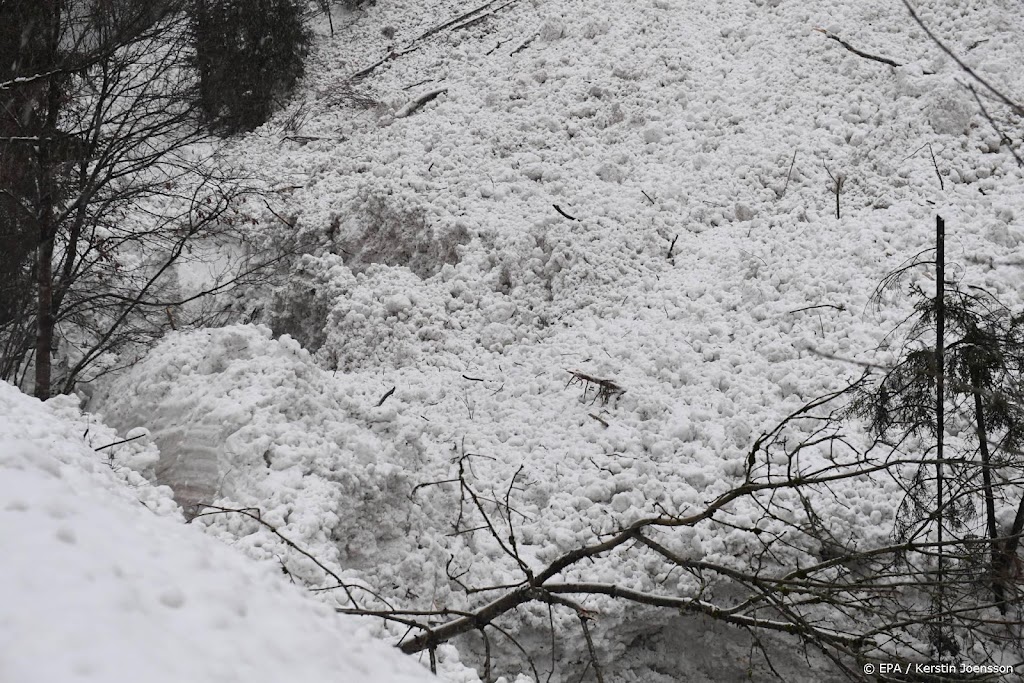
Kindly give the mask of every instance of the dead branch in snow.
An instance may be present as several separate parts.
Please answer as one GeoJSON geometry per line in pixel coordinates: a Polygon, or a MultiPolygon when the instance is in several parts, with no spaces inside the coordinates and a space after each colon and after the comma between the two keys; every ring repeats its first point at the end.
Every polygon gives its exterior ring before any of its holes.
{"type": "Polygon", "coordinates": [[[436,88],[423,93],[415,98],[398,110],[395,114],[395,118],[403,118],[409,116],[414,113],[423,106],[440,95],[447,92],[447,88],[436,88]]]}
{"type": "Polygon", "coordinates": [[[624,394],[626,391],[613,381],[608,379],[603,379],[594,377],[576,370],[569,370],[571,377],[567,383],[566,388],[575,384],[581,385],[584,389],[583,400],[585,401],[591,385],[597,388],[593,403],[600,399],[603,405],[606,405],[609,399],[624,394]]]}
{"type": "Polygon", "coordinates": [[[519,0],[509,0],[487,12],[487,11],[500,0],[489,0],[488,2],[427,30],[412,40],[403,48],[399,50],[393,50],[376,62],[352,74],[347,80],[352,81],[358,80],[367,76],[384,63],[396,58],[420,49],[421,43],[430,37],[445,30],[459,30],[467,27],[513,4],[519,0]]]}
{"type": "Polygon", "coordinates": [[[396,387],[393,387],[385,393],[375,406],[380,408],[386,400],[396,391],[396,387]]]}
{"type": "Polygon", "coordinates": [[[928,148],[932,163],[937,177],[939,181],[940,186],[940,190],[944,190],[944,181],[941,174],[934,152],[930,143],[929,142],[928,148]]]}
{"type": "Polygon", "coordinates": [[[794,150],[793,156],[791,161],[787,175],[786,181],[782,190],[778,197],[780,199],[785,196],[787,190],[789,185],[797,156],[797,150],[794,150]]]}
{"type": "Polygon", "coordinates": [[[1009,137],[996,122],[991,114],[981,100],[979,94],[973,86],[968,86],[969,89],[984,117],[993,128],[999,136],[1000,141],[1000,145],[1006,147],[1017,162],[1019,166],[1024,167],[1024,160],[1013,147],[1013,141],[1009,137]]]}
{"type": "Polygon", "coordinates": [[[553,208],[561,215],[566,218],[573,221],[577,221],[580,220],[572,216],[567,213],[556,204],[552,204],[553,208]]]}
{"type": "Polygon", "coordinates": [[[538,37],[539,37],[539,33],[535,33],[529,37],[522,42],[516,49],[511,52],[509,56],[512,56],[524,50],[538,37]]]}
{"type": "Polygon", "coordinates": [[[836,218],[840,219],[840,198],[846,178],[845,174],[839,173],[833,174],[823,160],[823,165],[832,183],[830,190],[835,196],[835,208],[836,218]]]}
{"type": "Polygon", "coordinates": [[[364,586],[348,583],[313,555],[280,532],[278,528],[263,519],[261,512],[258,508],[228,508],[200,502],[196,506],[198,510],[206,510],[195,515],[189,522],[199,518],[213,515],[232,514],[239,514],[256,522],[279,539],[287,546],[312,562],[328,576],[337,583],[333,586],[312,588],[311,590],[322,591],[341,588],[345,593],[349,601],[355,608],[359,609],[359,604],[352,591],[361,590],[369,594],[391,609],[391,604],[380,594],[364,586]]]}
{"type": "Polygon", "coordinates": [[[846,306],[842,304],[837,305],[833,304],[820,304],[816,305],[806,306],[788,311],[788,313],[794,313],[824,308],[831,308],[841,312],[846,311],[846,306]]]}
{"type": "Polygon", "coordinates": [[[823,28],[815,27],[814,30],[823,34],[828,38],[835,41],[852,53],[860,57],[885,64],[896,68],[904,66],[891,59],[864,52],[854,47],[834,34],[823,28]]]}

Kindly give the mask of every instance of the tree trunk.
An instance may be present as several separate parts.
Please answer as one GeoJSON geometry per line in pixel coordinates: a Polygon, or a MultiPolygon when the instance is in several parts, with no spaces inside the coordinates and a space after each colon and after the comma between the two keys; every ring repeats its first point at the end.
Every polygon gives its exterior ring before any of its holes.
{"type": "Polygon", "coordinates": [[[992,484],[990,456],[982,397],[982,382],[978,369],[972,366],[970,370],[972,389],[974,396],[976,423],[982,466],[983,487],[985,502],[987,532],[991,542],[990,551],[993,579],[992,587],[994,597],[1002,613],[1006,612],[1004,578],[1001,571],[1003,553],[999,547],[995,515],[994,496],[992,484]]]}
{"type": "Polygon", "coordinates": [[[946,514],[944,496],[944,413],[945,349],[944,345],[945,325],[944,286],[944,220],[937,215],[936,226],[936,428],[936,480],[937,534],[937,588],[935,613],[937,618],[935,643],[940,658],[946,655],[949,649],[945,632],[945,569],[944,524],[946,514]]]}
{"type": "MultiPolygon", "coordinates": [[[[46,138],[58,130],[61,108],[62,90],[59,76],[53,75],[46,80],[44,117],[37,129],[40,133],[35,171],[37,175],[36,216],[39,239],[36,262],[37,308],[36,313],[35,372],[34,395],[44,400],[50,397],[52,388],[51,350],[53,346],[55,319],[53,300],[54,291],[53,258],[57,233],[55,206],[57,199],[57,170],[53,144],[46,138]]],[[[46,41],[46,64],[61,65],[59,39],[61,29],[62,5],[59,1],[52,3],[50,31],[46,41]]]]}
{"type": "Polygon", "coordinates": [[[51,357],[54,322],[52,294],[53,279],[52,274],[52,260],[54,245],[52,237],[41,242],[37,250],[36,276],[37,286],[36,337],[35,352],[35,376],[34,395],[43,401],[50,397],[52,368],[51,357]]]}

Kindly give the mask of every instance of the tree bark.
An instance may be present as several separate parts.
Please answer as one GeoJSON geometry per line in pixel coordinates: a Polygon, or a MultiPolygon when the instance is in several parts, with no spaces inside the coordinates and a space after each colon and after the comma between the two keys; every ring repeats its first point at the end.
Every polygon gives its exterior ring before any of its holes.
{"type": "Polygon", "coordinates": [[[41,242],[37,249],[36,270],[37,295],[34,396],[42,400],[50,398],[52,378],[51,350],[53,342],[53,333],[54,323],[52,289],[53,279],[52,275],[53,238],[41,242]]]}

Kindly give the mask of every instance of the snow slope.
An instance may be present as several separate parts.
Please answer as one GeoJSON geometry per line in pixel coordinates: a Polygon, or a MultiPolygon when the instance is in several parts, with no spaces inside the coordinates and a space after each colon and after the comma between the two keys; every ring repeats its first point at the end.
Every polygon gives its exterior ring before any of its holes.
{"type": "MultiPolygon", "coordinates": [[[[883,275],[930,246],[937,212],[948,222],[947,250],[960,282],[985,286],[1012,307],[1019,307],[1024,175],[974,101],[961,71],[930,42],[896,0],[720,0],[547,0],[480,3],[480,12],[451,0],[383,1],[340,20],[337,35],[317,43],[304,91],[277,120],[238,143],[236,162],[264,176],[316,248],[297,263],[289,283],[264,304],[262,319],[281,339],[253,326],[175,335],[109,388],[97,408],[119,429],[148,426],[167,463],[209,474],[199,481],[220,506],[257,506],[278,528],[354,583],[373,587],[409,608],[463,607],[468,599],[443,570],[465,571],[475,585],[511,582],[519,569],[486,534],[452,534],[462,518],[455,478],[461,462],[483,495],[511,502],[523,557],[537,565],[660,508],[683,513],[739,483],[752,439],[808,399],[833,390],[861,371],[828,355],[886,362],[883,336],[910,311],[908,301],[893,300],[877,311],[868,300],[883,275]],[[613,381],[625,391],[605,402],[571,381],[570,370],[613,381]],[[894,68],[853,55],[817,28],[904,65],[894,68]],[[835,176],[844,177],[836,218],[835,176]],[[443,89],[419,108],[409,103],[443,89]]],[[[982,75],[1010,93],[1023,94],[1024,19],[1013,1],[920,2],[920,16],[982,75]]],[[[659,680],[657,671],[677,669],[673,645],[635,654],[670,633],[700,633],[704,626],[596,600],[599,648],[620,680],[659,680]]],[[[898,498],[892,483],[839,490],[830,517],[848,538],[868,543],[887,536],[898,498]]],[[[213,516],[204,522],[257,557],[280,555],[314,587],[330,584],[325,574],[244,520],[213,516]]],[[[756,539],[726,525],[706,524],[677,539],[691,558],[743,566],[756,539]]],[[[661,586],[641,557],[624,555],[592,569],[574,567],[567,579],[614,581],[644,591],[661,586]]],[[[560,665],[581,671],[587,658],[572,618],[558,619],[567,641],[560,665]]],[[[536,644],[547,638],[548,611],[526,609],[520,627],[536,644]]],[[[735,680],[734,672],[708,665],[699,674],[709,680],[735,680]]],[[[817,548],[782,551],[780,561],[804,562],[817,548]]],[[[1020,122],[992,103],[995,119],[1018,132],[1020,122]]],[[[684,575],[674,589],[686,596],[699,588],[684,575]]],[[[349,604],[336,590],[326,600],[349,604]]]]}
{"type": "Polygon", "coordinates": [[[98,452],[93,449],[119,440],[112,430],[79,414],[73,399],[59,398],[43,404],[0,382],[0,600],[0,681],[66,683],[85,681],[148,683],[195,681],[254,683],[364,681],[368,683],[409,683],[433,679],[421,666],[363,633],[357,623],[338,615],[283,579],[272,564],[258,564],[183,522],[166,488],[155,488],[126,465],[156,454],[145,438],[98,452]]]}

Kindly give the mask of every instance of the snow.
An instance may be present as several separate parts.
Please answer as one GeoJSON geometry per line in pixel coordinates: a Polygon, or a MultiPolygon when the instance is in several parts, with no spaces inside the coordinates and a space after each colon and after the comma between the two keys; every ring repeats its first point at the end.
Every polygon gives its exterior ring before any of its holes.
{"type": "Polygon", "coordinates": [[[176,683],[184,680],[229,682],[330,681],[365,681],[369,683],[410,683],[432,679],[427,670],[365,633],[351,618],[343,618],[284,580],[274,565],[258,564],[193,527],[185,526],[165,487],[156,487],[119,465],[122,451],[132,452],[131,464],[137,467],[152,448],[125,443],[109,459],[93,448],[117,440],[112,429],[86,420],[66,397],[43,404],[0,382],[0,552],[4,559],[0,566],[0,677],[3,681],[176,683]]]}
{"type": "MultiPolygon", "coordinates": [[[[486,498],[506,500],[523,559],[537,566],[661,508],[685,515],[742,481],[752,440],[805,401],[841,387],[861,370],[832,356],[886,362],[884,335],[910,312],[907,300],[874,307],[869,299],[882,276],[931,244],[935,214],[947,219],[949,257],[961,282],[985,287],[1019,309],[1024,175],[977,107],[964,74],[923,35],[898,1],[688,0],[556,0],[489,3],[477,20],[416,38],[468,9],[455,0],[384,1],[335,20],[336,36],[317,42],[303,90],[280,117],[236,143],[233,162],[266,180],[312,248],[264,304],[261,323],[170,334],[139,364],[106,383],[89,407],[128,438],[111,471],[60,421],[23,406],[45,430],[4,421],[4,438],[38,444],[51,429],[80,468],[108,482],[92,494],[99,511],[131,508],[124,482],[153,510],[175,517],[169,495],[146,482],[168,484],[189,518],[212,506],[257,509],[267,522],[324,564],[319,567],[253,520],[231,513],[196,518],[208,537],[164,519],[159,535],[142,528],[117,544],[140,567],[131,589],[148,600],[148,619],[169,630],[154,614],[230,614],[231,592],[179,582],[264,582],[268,566],[314,588],[330,588],[338,575],[353,588],[316,593],[327,607],[465,608],[470,600],[444,570],[464,571],[476,586],[515,581],[519,569],[488,534],[453,533],[462,513],[458,471],[486,498]],[[571,371],[611,381],[625,391],[604,400],[572,380],[571,371]],[[816,28],[903,65],[893,68],[855,56],[816,28]],[[208,535],[234,546],[212,570],[195,559],[226,553],[208,535]],[[302,128],[287,138],[281,123],[299,111],[302,128]],[[380,66],[358,81],[344,79],[382,58],[380,66]],[[844,179],[837,219],[832,175],[844,179]]],[[[742,633],[593,598],[597,647],[620,680],[660,681],[688,660],[695,680],[733,681],[757,662],[720,666],[753,650],[742,633]]],[[[354,631],[280,587],[246,591],[247,624],[256,630],[231,660],[255,661],[249,680],[311,680],[273,653],[310,652],[294,661],[345,666],[356,655],[318,648],[354,631]],[[301,648],[293,632],[258,617],[277,599],[304,629],[301,648]]],[[[1024,16],[1006,3],[923,1],[919,15],[981,74],[1008,93],[1024,93],[1024,16]]],[[[840,483],[822,511],[842,539],[867,545],[885,540],[900,499],[896,482],[881,479],[860,487],[840,483]]],[[[671,548],[688,557],[742,568],[757,543],[753,533],[710,522],[672,536],[671,548]]],[[[114,550],[86,526],[53,521],[40,511],[38,536],[86,568],[114,550]]],[[[565,579],[613,582],[641,590],[658,589],[659,569],[623,552],[597,565],[568,569],[565,579]]],[[[467,639],[439,652],[442,677],[473,681],[480,645],[467,639]]],[[[557,621],[566,680],[578,680],[587,658],[574,619],[557,621]]],[[[787,680],[821,680],[790,644],[770,639],[787,680]]],[[[547,647],[548,610],[523,608],[518,627],[529,644],[547,647]]],[[[807,563],[822,548],[780,549],[776,562],[807,563]]],[[[732,526],[754,523],[757,511],[738,505],[729,511],[732,526]]],[[[396,642],[404,631],[361,621],[371,634],[396,642]]],[[[672,579],[680,596],[705,589],[682,574],[672,579]]],[[[76,425],[83,418],[59,401],[46,407],[76,425]]],[[[99,612],[104,628],[122,629],[121,614],[99,612]]],[[[991,105],[1009,131],[1020,122],[991,105]]],[[[86,599],[68,583],[64,603],[86,599]]],[[[356,640],[381,662],[398,660],[356,640]]],[[[111,511],[95,529],[120,528],[115,522],[111,511]]],[[[32,599],[50,599],[41,580],[32,599]]],[[[187,621],[192,634],[215,632],[187,621]]]]}

